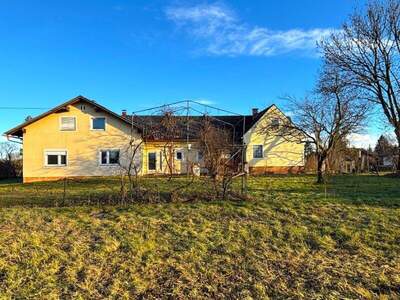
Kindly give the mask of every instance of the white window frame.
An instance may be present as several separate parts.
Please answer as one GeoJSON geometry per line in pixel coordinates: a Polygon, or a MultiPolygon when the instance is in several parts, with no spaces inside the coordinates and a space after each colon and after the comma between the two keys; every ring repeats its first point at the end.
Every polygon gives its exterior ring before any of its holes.
{"type": "Polygon", "coordinates": [[[102,166],[119,166],[120,164],[121,157],[121,153],[120,149],[116,148],[112,149],[103,149],[99,150],[99,165],[102,166]],[[118,151],[119,153],[119,163],[109,163],[110,159],[110,151],[118,151]],[[107,162],[106,164],[102,163],[102,152],[107,152],[106,158],[107,162]]]}
{"type": "Polygon", "coordinates": [[[67,167],[68,165],[69,160],[68,155],[68,151],[65,149],[45,149],[44,152],[44,166],[53,168],[54,167],[67,167]],[[47,157],[48,153],[54,153],[51,155],[58,155],[58,162],[55,166],[55,164],[48,164],[48,162],[47,157]],[[61,164],[61,161],[60,156],[61,156],[64,151],[65,153],[66,158],[66,162],[65,164],[61,164]]]}
{"type": "Polygon", "coordinates": [[[75,116],[60,116],[59,121],[59,130],[63,132],[76,132],[78,130],[77,117],[75,116]],[[75,124],[75,129],[73,130],[68,130],[62,129],[62,119],[64,118],[74,118],[75,124]]]}
{"type": "Polygon", "coordinates": [[[264,148],[262,144],[255,144],[257,145],[253,145],[252,150],[253,151],[252,154],[253,159],[260,159],[264,158],[264,148]],[[255,157],[255,147],[259,147],[257,146],[261,146],[261,157],[255,157]]]}
{"type": "Polygon", "coordinates": [[[184,153],[183,149],[176,149],[175,152],[175,160],[179,161],[183,161],[184,159],[184,153]],[[181,153],[181,159],[178,159],[177,156],[178,153],[181,153]]]}
{"type": "Polygon", "coordinates": [[[90,119],[90,130],[95,131],[106,131],[107,125],[107,120],[106,116],[92,116],[90,119]],[[94,129],[93,126],[93,120],[97,118],[104,118],[105,122],[104,127],[104,129],[94,129]]]}

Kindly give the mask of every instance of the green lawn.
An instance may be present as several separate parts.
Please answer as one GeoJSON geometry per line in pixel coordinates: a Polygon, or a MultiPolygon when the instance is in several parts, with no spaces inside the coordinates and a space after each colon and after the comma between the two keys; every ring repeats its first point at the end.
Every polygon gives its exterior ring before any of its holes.
{"type": "MultiPolygon", "coordinates": [[[[62,197],[63,183],[40,183],[23,185],[15,182],[0,182],[0,298],[54,299],[59,298],[209,298],[295,298],[318,299],[400,298],[400,179],[370,176],[351,176],[333,177],[326,186],[316,186],[311,176],[251,177],[248,181],[250,201],[208,201],[199,199],[194,201],[156,204],[143,203],[115,206],[103,206],[104,199],[112,201],[119,189],[117,179],[93,180],[68,183],[66,199],[62,197]]],[[[165,179],[148,178],[142,183],[147,187],[161,192],[168,187],[165,179]]],[[[200,195],[210,188],[202,182],[196,182],[186,193],[200,195]]],[[[174,179],[174,184],[182,183],[185,179],[174,179]]]]}

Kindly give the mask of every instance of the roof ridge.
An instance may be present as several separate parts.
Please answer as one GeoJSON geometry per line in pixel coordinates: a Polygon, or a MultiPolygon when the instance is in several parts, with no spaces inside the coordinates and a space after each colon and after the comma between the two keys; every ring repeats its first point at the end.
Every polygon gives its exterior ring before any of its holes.
{"type": "Polygon", "coordinates": [[[26,121],[15,127],[5,132],[3,135],[7,136],[11,136],[14,134],[13,133],[17,132],[22,129],[22,128],[31,124],[53,113],[55,113],[61,109],[67,106],[72,105],[80,101],[84,101],[88,103],[90,103],[112,115],[130,124],[131,124],[131,122],[120,115],[99,104],[93,100],[92,100],[81,95],[79,95],[75,97],[39,115],[31,119],[26,121]]]}

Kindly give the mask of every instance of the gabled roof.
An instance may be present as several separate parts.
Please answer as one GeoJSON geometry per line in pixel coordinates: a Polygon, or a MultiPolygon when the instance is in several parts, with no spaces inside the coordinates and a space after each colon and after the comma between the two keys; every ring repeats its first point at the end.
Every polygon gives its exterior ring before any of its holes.
{"type": "Polygon", "coordinates": [[[105,112],[113,116],[130,125],[132,124],[129,120],[99,104],[94,101],[80,95],[76,97],[64,103],[63,103],[48,111],[21,124],[11,129],[3,134],[7,136],[22,137],[22,132],[23,128],[49,115],[66,109],[69,106],[75,104],[79,102],[84,102],[88,103],[105,112]]]}
{"type": "MultiPolygon", "coordinates": [[[[91,100],[83,96],[78,96],[64,103],[61,104],[50,110],[11,129],[3,134],[7,136],[22,137],[23,133],[23,128],[51,114],[66,110],[68,106],[73,105],[79,102],[86,102],[124,122],[134,126],[140,130],[144,128],[149,123],[159,123],[163,116],[149,116],[145,115],[133,116],[128,115],[122,116],[91,100]]],[[[242,116],[238,115],[209,116],[215,121],[215,125],[226,126],[234,130],[234,137],[235,141],[240,143],[243,135],[245,133],[249,130],[273,107],[277,108],[274,104],[269,106],[255,115],[246,115],[242,116]]],[[[186,119],[179,116],[175,116],[178,120],[177,125],[183,128],[183,132],[186,125],[186,119]]],[[[191,120],[199,122],[205,116],[194,115],[196,116],[189,116],[191,120]]],[[[195,133],[189,137],[194,139],[198,138],[199,130],[194,130],[195,133]]],[[[187,138],[186,133],[185,136],[180,137],[183,139],[187,138]]]]}

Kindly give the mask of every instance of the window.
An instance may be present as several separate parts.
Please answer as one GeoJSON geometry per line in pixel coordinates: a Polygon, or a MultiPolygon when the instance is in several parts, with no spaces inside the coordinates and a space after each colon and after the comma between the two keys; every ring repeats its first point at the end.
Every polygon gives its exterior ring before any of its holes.
{"type": "Polygon", "coordinates": [[[94,130],[105,130],[106,120],[106,118],[104,117],[93,117],[92,120],[91,129],[94,130]]]}
{"type": "Polygon", "coordinates": [[[198,151],[197,158],[198,161],[202,161],[204,157],[204,155],[202,151],[198,151]]]}
{"type": "Polygon", "coordinates": [[[263,158],[263,145],[254,145],[253,148],[253,158],[263,158]]]}
{"type": "Polygon", "coordinates": [[[75,131],[76,129],[76,117],[61,117],[60,120],[60,130],[63,131],[75,131]]]}
{"type": "Polygon", "coordinates": [[[101,165],[115,165],[119,164],[119,160],[120,152],[119,150],[103,150],[100,152],[101,156],[101,165]]]}
{"type": "Polygon", "coordinates": [[[176,159],[178,160],[182,160],[183,159],[183,155],[182,151],[177,151],[176,154],[176,159]]]}
{"type": "Polygon", "coordinates": [[[152,171],[156,170],[156,154],[155,152],[152,152],[148,153],[148,170],[152,170],[152,171]]]}
{"type": "Polygon", "coordinates": [[[279,127],[280,123],[280,120],[277,118],[276,118],[272,120],[271,123],[271,127],[275,129],[279,127]]]}
{"type": "Polygon", "coordinates": [[[66,166],[67,164],[67,151],[45,151],[45,165],[48,166],[66,166]]]}
{"type": "Polygon", "coordinates": [[[160,165],[159,163],[160,167],[161,172],[163,169],[163,151],[160,151],[160,165]]]}

